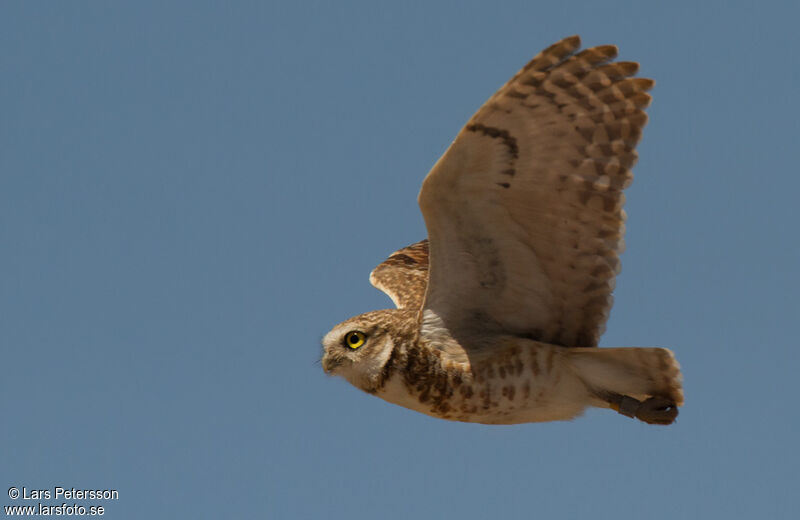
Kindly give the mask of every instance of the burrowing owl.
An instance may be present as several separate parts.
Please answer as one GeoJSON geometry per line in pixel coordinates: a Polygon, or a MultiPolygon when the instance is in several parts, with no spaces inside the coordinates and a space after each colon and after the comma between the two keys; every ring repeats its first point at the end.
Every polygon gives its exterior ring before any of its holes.
{"type": "Polygon", "coordinates": [[[631,183],[637,145],[647,118],[643,110],[649,103],[653,80],[632,77],[638,70],[637,62],[611,62],[618,55],[616,46],[599,46],[578,52],[580,38],[573,35],[542,51],[485,103],[468,122],[425,179],[418,199],[430,238],[397,251],[371,273],[370,283],[390,296],[399,309],[373,311],[342,322],[324,337],[322,365],[327,374],[341,375],[358,388],[396,404],[442,419],[495,424],[503,424],[572,419],[589,406],[609,408],[652,424],[672,424],[683,401],[680,369],[671,352],[661,348],[595,348],[609,314],[624,232],[623,190],[631,183]]]}

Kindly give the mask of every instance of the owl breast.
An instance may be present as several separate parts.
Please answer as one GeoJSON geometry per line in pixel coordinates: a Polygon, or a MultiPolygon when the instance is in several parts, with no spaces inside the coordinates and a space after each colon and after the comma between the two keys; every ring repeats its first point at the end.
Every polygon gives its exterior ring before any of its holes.
{"type": "Polygon", "coordinates": [[[572,419],[584,410],[588,391],[583,383],[565,366],[560,347],[515,337],[506,337],[491,349],[491,355],[483,359],[452,360],[440,350],[426,346],[398,347],[400,351],[393,357],[385,381],[375,394],[387,401],[438,418],[456,421],[490,424],[510,424],[572,419]]]}

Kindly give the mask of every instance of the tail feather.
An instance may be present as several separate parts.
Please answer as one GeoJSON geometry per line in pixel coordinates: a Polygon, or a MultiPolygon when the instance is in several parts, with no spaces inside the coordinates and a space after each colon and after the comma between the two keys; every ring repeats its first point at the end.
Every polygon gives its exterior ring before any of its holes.
{"type": "Polygon", "coordinates": [[[611,392],[636,398],[642,400],[651,397],[661,397],[669,399],[678,406],[682,406],[684,401],[680,367],[672,352],[668,349],[631,347],[632,348],[603,348],[573,349],[569,350],[568,357],[577,374],[590,389],[596,393],[611,392]]]}

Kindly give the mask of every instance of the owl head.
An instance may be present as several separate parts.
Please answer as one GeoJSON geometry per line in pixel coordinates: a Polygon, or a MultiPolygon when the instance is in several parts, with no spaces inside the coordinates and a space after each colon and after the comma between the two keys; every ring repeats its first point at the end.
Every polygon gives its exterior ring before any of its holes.
{"type": "Polygon", "coordinates": [[[349,319],[335,326],[322,340],[323,352],[321,363],[326,373],[343,377],[356,387],[371,393],[378,387],[384,368],[388,362],[395,347],[402,342],[411,340],[416,319],[416,313],[394,309],[369,312],[349,319]]]}

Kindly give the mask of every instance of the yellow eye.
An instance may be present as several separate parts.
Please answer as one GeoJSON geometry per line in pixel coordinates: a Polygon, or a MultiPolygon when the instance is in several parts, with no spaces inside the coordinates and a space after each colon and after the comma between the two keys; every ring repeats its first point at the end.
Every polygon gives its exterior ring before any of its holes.
{"type": "Polygon", "coordinates": [[[365,334],[359,331],[350,331],[345,336],[345,345],[352,349],[356,349],[360,347],[365,343],[366,339],[365,334]]]}

